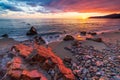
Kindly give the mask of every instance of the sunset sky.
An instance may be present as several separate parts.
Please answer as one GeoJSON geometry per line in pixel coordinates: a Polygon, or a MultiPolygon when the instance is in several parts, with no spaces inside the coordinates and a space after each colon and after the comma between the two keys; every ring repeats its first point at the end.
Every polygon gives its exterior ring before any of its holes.
{"type": "Polygon", "coordinates": [[[92,16],[98,16],[110,14],[115,13],[120,13],[120,0],[0,0],[0,18],[86,18],[92,16]]]}

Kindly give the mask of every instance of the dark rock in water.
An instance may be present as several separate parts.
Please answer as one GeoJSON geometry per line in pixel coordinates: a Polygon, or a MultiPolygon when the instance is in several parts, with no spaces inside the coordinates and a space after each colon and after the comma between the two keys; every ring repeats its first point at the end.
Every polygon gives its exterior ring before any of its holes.
{"type": "Polygon", "coordinates": [[[66,35],[64,39],[62,40],[67,41],[74,40],[74,37],[70,35],[66,35]]]}
{"type": "Polygon", "coordinates": [[[28,22],[27,25],[30,25],[28,22]]]}
{"type": "Polygon", "coordinates": [[[36,35],[37,34],[37,30],[32,26],[30,30],[25,34],[27,35],[36,35]]]}
{"type": "Polygon", "coordinates": [[[103,38],[86,38],[86,40],[91,40],[97,42],[103,42],[102,39],[103,38]]]}
{"type": "Polygon", "coordinates": [[[86,35],[86,31],[82,31],[81,33],[80,31],[80,34],[85,36],[86,35]]]}
{"type": "Polygon", "coordinates": [[[8,34],[3,34],[2,37],[8,37],[8,34]]]}
{"type": "Polygon", "coordinates": [[[87,33],[93,36],[97,35],[97,33],[95,32],[91,32],[87,33]]]}

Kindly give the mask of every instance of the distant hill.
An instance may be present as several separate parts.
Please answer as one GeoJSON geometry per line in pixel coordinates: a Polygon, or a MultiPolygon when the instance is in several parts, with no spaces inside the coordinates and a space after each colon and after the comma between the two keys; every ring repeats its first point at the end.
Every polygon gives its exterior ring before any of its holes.
{"type": "Polygon", "coordinates": [[[120,14],[109,14],[111,15],[99,16],[94,16],[89,18],[107,18],[116,19],[120,18],[120,14]]]}

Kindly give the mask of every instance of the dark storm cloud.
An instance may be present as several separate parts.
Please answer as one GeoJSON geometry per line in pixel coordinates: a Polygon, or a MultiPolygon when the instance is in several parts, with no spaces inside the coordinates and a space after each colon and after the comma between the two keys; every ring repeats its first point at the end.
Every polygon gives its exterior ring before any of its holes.
{"type": "Polygon", "coordinates": [[[1,2],[0,3],[0,7],[2,10],[6,10],[15,11],[21,11],[23,10],[12,5],[1,2]]]}

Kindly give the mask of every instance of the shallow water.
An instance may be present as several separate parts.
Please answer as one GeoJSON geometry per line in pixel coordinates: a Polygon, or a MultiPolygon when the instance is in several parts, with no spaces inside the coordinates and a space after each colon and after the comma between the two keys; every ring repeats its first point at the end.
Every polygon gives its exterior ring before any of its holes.
{"type": "MultiPolygon", "coordinates": [[[[95,32],[101,31],[105,31],[119,29],[120,27],[120,19],[88,19],[84,20],[76,19],[0,19],[0,35],[8,33],[6,34],[10,35],[8,36],[15,39],[16,40],[21,41],[26,40],[32,38],[27,36],[26,37],[26,32],[31,28],[29,27],[34,26],[37,30],[39,34],[53,32],[65,32],[69,34],[73,34],[73,35],[80,31],[97,31],[95,32]]],[[[57,34],[52,34],[55,35],[57,34]]],[[[45,38],[46,34],[44,37],[45,38]]]]}

